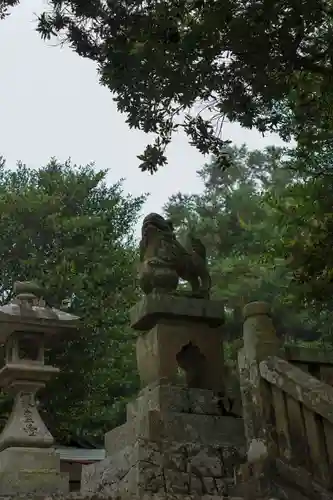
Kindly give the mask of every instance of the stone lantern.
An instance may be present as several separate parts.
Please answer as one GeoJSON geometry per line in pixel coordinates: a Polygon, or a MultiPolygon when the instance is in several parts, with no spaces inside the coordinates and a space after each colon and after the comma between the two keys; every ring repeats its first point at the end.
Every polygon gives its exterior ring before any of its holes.
{"type": "Polygon", "coordinates": [[[14,403],[12,412],[0,437],[0,494],[11,494],[32,492],[41,494],[64,493],[68,492],[68,478],[60,473],[60,458],[52,447],[54,439],[41,418],[36,403],[36,394],[52,376],[58,373],[60,369],[45,364],[44,357],[45,341],[50,337],[78,327],[79,318],[48,306],[43,298],[43,292],[37,284],[30,282],[15,282],[14,287],[15,297],[11,303],[0,307],[0,344],[5,345],[5,363],[0,372],[0,386],[14,396],[14,403]]]}

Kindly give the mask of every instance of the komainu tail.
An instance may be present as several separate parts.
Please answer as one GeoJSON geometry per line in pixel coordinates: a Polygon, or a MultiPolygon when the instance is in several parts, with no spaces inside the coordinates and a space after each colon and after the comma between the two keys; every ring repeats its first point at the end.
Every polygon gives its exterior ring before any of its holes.
{"type": "Polygon", "coordinates": [[[206,255],[206,249],[204,245],[200,239],[198,238],[196,238],[191,235],[189,235],[191,242],[192,251],[199,255],[205,262],[207,258],[206,255]]]}
{"type": "Polygon", "coordinates": [[[211,285],[211,278],[208,270],[207,263],[207,258],[206,249],[204,245],[200,239],[195,237],[190,232],[186,235],[185,244],[185,248],[192,256],[192,261],[196,272],[200,280],[200,289],[202,294],[208,298],[210,293],[211,285]]]}
{"type": "Polygon", "coordinates": [[[184,237],[183,241],[183,245],[186,251],[191,254],[194,253],[199,256],[202,260],[206,262],[206,249],[204,245],[200,239],[193,236],[193,235],[189,230],[184,237]]]}

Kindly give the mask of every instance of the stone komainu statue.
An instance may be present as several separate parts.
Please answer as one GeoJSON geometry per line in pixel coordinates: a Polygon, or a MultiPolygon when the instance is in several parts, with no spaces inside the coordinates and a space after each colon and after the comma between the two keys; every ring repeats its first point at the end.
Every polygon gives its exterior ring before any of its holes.
{"type": "Polygon", "coordinates": [[[187,234],[184,244],[182,246],[175,236],[173,226],[170,220],[166,220],[160,214],[152,213],[145,217],[142,227],[142,237],[140,243],[139,283],[144,293],[148,294],[154,291],[162,293],[172,293],[177,289],[178,283],[180,278],[186,281],[190,284],[193,296],[200,297],[209,297],[211,285],[211,279],[207,268],[206,253],[206,249],[200,240],[196,238],[190,233],[187,234]]]}

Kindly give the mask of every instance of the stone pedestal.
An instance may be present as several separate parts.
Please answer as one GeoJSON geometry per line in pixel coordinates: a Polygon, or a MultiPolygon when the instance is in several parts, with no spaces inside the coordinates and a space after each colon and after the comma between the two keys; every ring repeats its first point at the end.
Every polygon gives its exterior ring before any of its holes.
{"type": "Polygon", "coordinates": [[[38,410],[35,397],[38,390],[45,387],[46,382],[60,370],[44,364],[44,345],[46,337],[58,333],[63,329],[75,327],[78,318],[47,307],[44,301],[32,293],[37,286],[28,282],[26,291],[24,282],[17,285],[20,292],[12,303],[0,308],[0,342],[5,344],[6,354],[5,365],[0,371],[0,386],[14,396],[14,402],[12,412],[0,437],[0,495],[18,495],[22,494],[37,495],[63,494],[69,491],[69,476],[60,472],[60,458],[52,447],[54,440],[42,419],[38,410]]]}
{"type": "Polygon", "coordinates": [[[165,295],[151,295],[145,297],[131,312],[132,327],[142,332],[137,341],[137,364],[141,382],[143,387],[159,380],[166,380],[170,383],[178,383],[182,374],[184,383],[190,387],[221,391],[223,387],[224,371],[223,348],[223,334],[222,327],[224,320],[224,308],[222,302],[165,295]]]}
{"type": "Polygon", "coordinates": [[[127,422],[107,433],[105,437],[106,459],[97,464],[83,466],[81,489],[82,494],[112,494],[125,492],[130,494],[159,493],[190,495],[210,495],[223,496],[233,484],[234,470],[244,461],[245,453],[244,431],[242,419],[221,415],[221,401],[216,393],[208,390],[183,388],[170,385],[147,386],[141,391],[137,399],[127,406],[127,422]]]}
{"type": "Polygon", "coordinates": [[[142,332],[137,343],[138,367],[143,388],[136,399],[127,405],[127,422],[105,434],[106,459],[97,464],[83,466],[81,489],[82,494],[110,494],[121,493],[187,497],[209,495],[219,497],[227,493],[233,482],[234,469],[244,460],[245,444],[242,420],[226,414],[223,402],[223,346],[222,341],[223,303],[179,297],[147,296],[132,312],[132,326],[142,332]],[[182,385],[176,378],[180,364],[185,374],[182,385]]]}
{"type": "Polygon", "coordinates": [[[0,495],[9,495],[32,494],[39,495],[62,494],[69,492],[69,483],[68,474],[60,473],[60,458],[53,448],[43,449],[24,447],[11,447],[4,450],[0,453],[0,495]]]}

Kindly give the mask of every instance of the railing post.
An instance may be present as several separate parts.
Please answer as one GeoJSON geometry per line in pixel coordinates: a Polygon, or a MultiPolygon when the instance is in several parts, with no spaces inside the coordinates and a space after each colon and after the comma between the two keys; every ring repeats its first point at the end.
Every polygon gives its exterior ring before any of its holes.
{"type": "Polygon", "coordinates": [[[263,470],[270,461],[268,459],[274,457],[274,438],[272,434],[272,406],[270,390],[260,376],[259,367],[260,361],[269,356],[275,355],[282,356],[280,346],[272,320],[269,305],[263,302],[253,302],[246,305],[243,313],[244,317],[243,332],[244,347],[239,351],[238,362],[245,432],[247,444],[247,463],[252,465],[253,470],[260,471],[259,476],[263,476],[263,470]]]}

